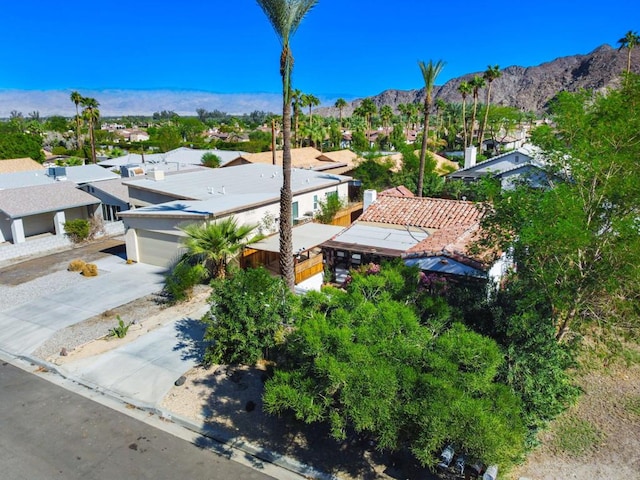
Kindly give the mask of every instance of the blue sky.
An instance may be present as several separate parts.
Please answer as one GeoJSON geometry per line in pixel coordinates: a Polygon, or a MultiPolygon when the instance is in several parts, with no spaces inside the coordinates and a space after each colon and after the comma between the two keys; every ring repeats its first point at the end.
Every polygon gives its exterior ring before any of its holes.
{"type": "MultiPolygon", "coordinates": [[[[277,94],[281,91],[278,67],[280,45],[264,14],[254,0],[213,1],[202,0],[113,2],[21,0],[5,2],[2,8],[3,40],[0,50],[0,89],[39,91],[87,91],[98,95],[105,90],[148,90],[177,91],[182,96],[193,90],[217,94],[223,106],[225,98],[246,99],[255,94],[277,94]]],[[[605,43],[616,46],[616,41],[628,30],[640,30],[640,2],[632,0],[608,4],[589,0],[578,2],[570,0],[519,2],[496,0],[485,2],[432,2],[425,0],[366,1],[323,0],[306,16],[292,43],[295,59],[294,86],[329,102],[340,96],[348,99],[374,95],[386,89],[420,89],[422,81],[417,60],[441,59],[447,62],[438,83],[463,74],[484,70],[488,64],[532,66],[563,56],[588,52],[605,43]]],[[[14,108],[27,110],[34,104],[16,104],[14,108]]],[[[8,103],[0,101],[0,116],[8,103]]],[[[136,96],[130,93],[121,103],[136,96]]],[[[19,96],[13,95],[14,102],[19,103],[19,96]]]]}

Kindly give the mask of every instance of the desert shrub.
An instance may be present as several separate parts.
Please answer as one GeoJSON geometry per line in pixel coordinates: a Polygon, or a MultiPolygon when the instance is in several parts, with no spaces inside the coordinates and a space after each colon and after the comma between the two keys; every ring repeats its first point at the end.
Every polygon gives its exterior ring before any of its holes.
{"type": "Polygon", "coordinates": [[[123,338],[125,337],[132,323],[132,322],[127,324],[123,321],[119,315],[116,317],[118,321],[118,325],[109,330],[108,336],[112,337],[123,338]]]}
{"type": "Polygon", "coordinates": [[[98,274],[98,269],[97,265],[89,263],[88,263],[83,266],[83,267],[81,271],[81,274],[86,277],[90,277],[97,276],[98,274]]]}
{"type": "Polygon", "coordinates": [[[89,219],[89,228],[88,239],[93,239],[99,236],[104,235],[105,231],[104,222],[101,217],[94,216],[89,219]]]}
{"type": "Polygon", "coordinates": [[[76,259],[72,261],[71,261],[67,269],[68,271],[75,272],[81,272],[86,264],[87,263],[80,259],[76,259]]]}
{"type": "Polygon", "coordinates": [[[221,158],[218,156],[210,152],[208,152],[202,155],[201,161],[204,166],[211,168],[216,168],[220,167],[221,163],[221,158]]]}
{"type": "Polygon", "coordinates": [[[77,243],[81,242],[89,238],[90,229],[90,225],[88,220],[82,219],[76,219],[74,220],[70,220],[64,223],[64,228],[65,232],[72,242],[77,243]]]}
{"type": "Polygon", "coordinates": [[[320,211],[315,215],[315,219],[321,223],[326,224],[330,224],[334,219],[337,213],[344,207],[346,202],[338,197],[337,195],[331,195],[324,201],[319,199],[319,207],[320,211]]]}
{"type": "Polygon", "coordinates": [[[202,282],[205,278],[207,273],[205,268],[202,264],[192,265],[180,262],[176,266],[166,278],[164,288],[165,292],[170,298],[172,302],[179,302],[189,299],[194,286],[202,282]]]}

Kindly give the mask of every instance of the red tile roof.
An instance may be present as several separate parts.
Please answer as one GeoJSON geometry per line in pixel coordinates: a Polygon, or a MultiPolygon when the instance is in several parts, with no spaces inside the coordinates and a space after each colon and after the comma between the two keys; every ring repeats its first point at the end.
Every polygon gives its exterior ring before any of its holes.
{"type": "Polygon", "coordinates": [[[480,205],[471,202],[465,201],[419,197],[405,197],[394,194],[389,195],[382,192],[377,199],[362,215],[357,221],[393,225],[398,225],[428,229],[429,236],[405,252],[406,256],[422,256],[447,255],[460,261],[469,260],[474,262],[483,263],[488,260],[489,251],[470,253],[471,246],[480,238],[480,223],[483,213],[480,205]]]}
{"type": "Polygon", "coordinates": [[[379,192],[378,195],[386,196],[407,197],[413,197],[415,196],[409,189],[402,185],[401,186],[393,187],[389,189],[379,192]]]}
{"type": "Polygon", "coordinates": [[[426,197],[406,197],[381,195],[362,215],[359,220],[365,222],[371,222],[436,229],[465,225],[469,226],[480,221],[481,211],[475,203],[464,201],[432,198],[426,197]]]}

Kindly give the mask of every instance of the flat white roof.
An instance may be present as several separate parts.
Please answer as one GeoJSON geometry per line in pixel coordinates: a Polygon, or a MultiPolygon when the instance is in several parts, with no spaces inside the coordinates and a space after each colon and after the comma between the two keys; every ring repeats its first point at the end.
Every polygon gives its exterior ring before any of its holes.
{"type": "Polygon", "coordinates": [[[428,233],[426,230],[412,229],[399,226],[395,227],[391,226],[375,226],[371,224],[356,222],[331,240],[345,244],[358,245],[362,245],[370,248],[406,251],[428,237],[428,233]]]}
{"type": "MultiPolygon", "coordinates": [[[[303,252],[313,248],[328,240],[342,231],[345,227],[321,224],[311,222],[297,226],[292,229],[293,235],[292,237],[294,254],[299,252],[303,252]]],[[[255,243],[250,244],[249,248],[276,253],[280,251],[280,238],[279,234],[275,234],[255,243]]]]}
{"type": "MultiPolygon", "coordinates": [[[[131,188],[145,190],[159,193],[179,199],[202,200],[208,200],[216,198],[244,195],[256,195],[265,198],[279,197],[282,184],[282,167],[265,164],[247,164],[225,168],[205,169],[167,176],[161,180],[155,180],[145,177],[134,177],[126,179],[124,183],[131,188]]],[[[310,190],[325,188],[347,182],[351,177],[331,174],[304,169],[292,169],[291,188],[294,193],[310,190]]]]}

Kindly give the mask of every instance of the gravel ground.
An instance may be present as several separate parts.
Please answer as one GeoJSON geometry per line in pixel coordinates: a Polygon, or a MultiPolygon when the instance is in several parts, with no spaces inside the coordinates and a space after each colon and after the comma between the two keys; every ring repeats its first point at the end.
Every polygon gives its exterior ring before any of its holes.
{"type": "Polygon", "coordinates": [[[88,280],[77,272],[70,272],[66,270],[61,270],[15,286],[5,285],[0,284],[0,309],[5,310],[31,301],[33,298],[57,292],[87,281],[88,280]]]}

